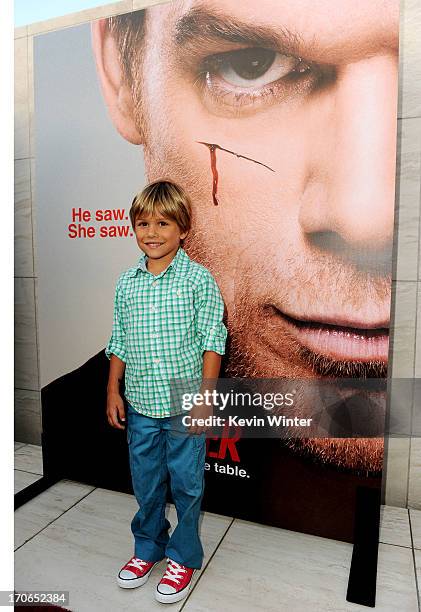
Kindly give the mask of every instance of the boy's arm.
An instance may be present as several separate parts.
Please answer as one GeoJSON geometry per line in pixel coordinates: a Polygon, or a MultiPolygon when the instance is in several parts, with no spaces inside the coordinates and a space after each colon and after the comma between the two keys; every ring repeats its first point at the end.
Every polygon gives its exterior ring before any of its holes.
{"type": "Polygon", "coordinates": [[[105,350],[106,355],[110,360],[112,355],[117,357],[124,362],[126,361],[126,333],[123,313],[125,301],[120,278],[117,284],[115,294],[112,332],[111,337],[105,350]]]}
{"type": "MultiPolygon", "coordinates": [[[[216,387],[220,369],[222,356],[224,353],[227,331],[223,323],[224,305],[219,289],[213,277],[209,274],[201,287],[200,295],[197,296],[197,328],[203,351],[203,359],[202,382],[199,393],[203,394],[207,391],[212,392],[216,387]]],[[[193,407],[190,412],[191,418],[206,418],[213,414],[213,406],[207,404],[193,407]]],[[[193,425],[189,427],[190,433],[200,434],[209,428],[205,426],[193,425]]]]}
{"type": "Polygon", "coordinates": [[[119,423],[118,419],[123,422],[125,421],[125,414],[124,403],[120,393],[120,384],[122,380],[125,369],[125,363],[113,353],[110,358],[110,363],[109,376],[107,388],[107,418],[110,425],[119,429],[124,429],[124,426],[119,423]]]}
{"type": "Polygon", "coordinates": [[[203,393],[207,390],[212,391],[216,386],[217,380],[219,376],[220,369],[222,356],[214,351],[205,351],[203,354],[203,368],[202,383],[200,393],[203,393]]]}
{"type": "Polygon", "coordinates": [[[109,374],[107,389],[107,393],[120,393],[120,383],[122,381],[126,363],[116,356],[117,355],[111,354],[109,374]]]}
{"type": "Polygon", "coordinates": [[[122,380],[125,369],[126,354],[125,341],[125,329],[123,317],[124,298],[119,278],[116,288],[114,304],[113,327],[111,337],[105,351],[106,355],[110,360],[109,376],[107,390],[107,408],[106,412],[108,421],[111,426],[120,429],[125,429],[118,421],[125,421],[124,403],[120,393],[120,384],[122,380]]]}

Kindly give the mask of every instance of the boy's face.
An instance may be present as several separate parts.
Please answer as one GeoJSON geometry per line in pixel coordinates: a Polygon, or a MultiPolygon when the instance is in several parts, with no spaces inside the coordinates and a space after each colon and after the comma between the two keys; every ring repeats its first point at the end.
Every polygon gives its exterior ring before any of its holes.
{"type": "Polygon", "coordinates": [[[138,246],[146,254],[149,259],[156,260],[168,259],[176,253],[182,239],[187,236],[187,232],[182,232],[175,220],[165,216],[158,212],[150,215],[139,215],[136,219],[134,229],[138,246]]]}

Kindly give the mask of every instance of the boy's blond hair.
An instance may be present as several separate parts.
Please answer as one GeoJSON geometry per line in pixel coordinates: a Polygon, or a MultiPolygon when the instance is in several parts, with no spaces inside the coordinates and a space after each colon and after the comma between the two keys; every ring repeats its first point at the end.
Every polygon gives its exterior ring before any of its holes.
{"type": "Polygon", "coordinates": [[[190,199],[184,190],[178,185],[170,181],[165,180],[161,180],[149,184],[140,192],[135,196],[129,213],[132,226],[134,229],[136,220],[141,215],[147,216],[158,213],[175,221],[182,232],[188,232],[191,228],[191,204],[190,199]]]}

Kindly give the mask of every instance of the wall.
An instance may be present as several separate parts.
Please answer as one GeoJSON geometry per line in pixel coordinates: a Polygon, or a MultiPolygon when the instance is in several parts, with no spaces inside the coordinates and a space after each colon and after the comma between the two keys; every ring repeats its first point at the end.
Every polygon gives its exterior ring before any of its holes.
{"type": "MultiPolygon", "coordinates": [[[[39,379],[37,329],[37,282],[35,234],[33,208],[35,196],[33,125],[33,37],[37,34],[90,21],[94,19],[139,9],[160,2],[144,0],[123,0],[112,4],[15,29],[15,372],[15,440],[40,444],[41,435],[40,386],[39,379]]],[[[420,194],[421,160],[421,47],[417,42],[421,28],[421,0],[401,0],[401,7],[397,169],[396,174],[396,234],[395,238],[392,304],[391,365],[393,378],[421,378],[421,234],[420,227],[421,211],[420,194]]],[[[386,449],[385,480],[386,504],[421,508],[421,438],[389,438],[386,449]]],[[[411,392],[402,407],[410,412],[421,403],[421,392],[411,392]]],[[[390,407],[391,415],[400,409],[403,399],[397,398],[390,407]]]]}

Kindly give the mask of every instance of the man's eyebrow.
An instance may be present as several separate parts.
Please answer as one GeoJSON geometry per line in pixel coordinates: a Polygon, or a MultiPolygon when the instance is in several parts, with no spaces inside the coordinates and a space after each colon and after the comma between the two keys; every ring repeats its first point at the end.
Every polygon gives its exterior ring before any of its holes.
{"type": "Polygon", "coordinates": [[[185,14],[176,22],[174,40],[177,47],[184,47],[199,40],[206,40],[212,42],[221,41],[258,46],[258,47],[275,48],[282,50],[285,54],[301,55],[304,45],[301,37],[296,33],[292,32],[286,28],[254,25],[239,21],[232,17],[218,12],[213,12],[199,6],[192,9],[185,14]]]}

